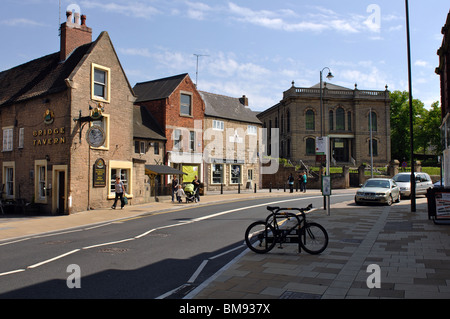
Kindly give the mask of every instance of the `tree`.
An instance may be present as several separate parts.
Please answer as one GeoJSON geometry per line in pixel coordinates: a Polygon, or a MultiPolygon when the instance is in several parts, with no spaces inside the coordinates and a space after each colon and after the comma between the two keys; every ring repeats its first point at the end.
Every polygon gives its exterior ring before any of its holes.
{"type": "MultiPolygon", "coordinates": [[[[414,154],[430,154],[435,155],[439,154],[441,149],[440,142],[440,132],[439,128],[441,120],[441,114],[439,102],[434,102],[431,106],[430,110],[426,109],[421,101],[417,99],[413,99],[413,120],[414,142],[414,154]]],[[[391,153],[393,159],[410,161],[410,132],[409,95],[408,91],[395,91],[390,93],[391,101],[391,153]]]]}

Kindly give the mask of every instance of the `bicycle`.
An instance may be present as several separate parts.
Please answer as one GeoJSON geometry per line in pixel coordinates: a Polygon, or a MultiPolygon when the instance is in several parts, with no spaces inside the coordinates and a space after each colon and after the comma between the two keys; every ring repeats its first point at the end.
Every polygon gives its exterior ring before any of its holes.
{"type": "Polygon", "coordinates": [[[277,242],[280,249],[283,243],[298,243],[299,254],[302,248],[307,252],[314,255],[322,253],[327,247],[329,239],[328,234],[324,227],[317,223],[307,221],[305,212],[312,209],[312,203],[307,208],[285,208],[266,206],[271,213],[264,221],[258,221],[251,224],[247,229],[245,233],[245,241],[248,247],[253,251],[260,254],[266,253],[273,249],[277,242]],[[295,224],[292,226],[286,225],[293,219],[295,224]],[[298,214],[280,211],[292,211],[294,210],[298,211],[298,214]]]}

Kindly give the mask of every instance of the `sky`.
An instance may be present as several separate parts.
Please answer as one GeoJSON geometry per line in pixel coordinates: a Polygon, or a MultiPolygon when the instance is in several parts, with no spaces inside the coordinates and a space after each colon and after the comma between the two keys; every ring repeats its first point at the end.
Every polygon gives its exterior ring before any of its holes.
{"type": "MultiPolygon", "coordinates": [[[[296,87],[310,87],[320,82],[320,71],[326,75],[330,69],[334,76],[331,83],[353,89],[356,85],[361,90],[384,90],[387,84],[390,91],[408,91],[408,70],[405,1],[397,0],[326,0],[269,0],[88,0],[0,0],[0,72],[40,57],[59,51],[59,24],[65,21],[65,10],[76,4],[87,17],[86,25],[93,29],[93,41],[104,31],[108,32],[131,85],[187,72],[200,90],[233,97],[245,95],[249,98],[249,106],[255,111],[262,111],[278,103],[294,81],[296,87]]],[[[440,61],[436,53],[442,43],[441,31],[450,8],[449,0],[411,0],[409,4],[413,90],[413,97],[420,100],[429,108],[433,102],[440,101],[439,77],[434,72],[440,61]]]]}

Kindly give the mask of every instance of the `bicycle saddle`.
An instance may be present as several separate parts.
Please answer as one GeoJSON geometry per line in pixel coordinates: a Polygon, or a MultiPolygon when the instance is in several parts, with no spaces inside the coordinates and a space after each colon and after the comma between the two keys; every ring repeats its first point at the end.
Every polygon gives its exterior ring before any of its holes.
{"type": "Polygon", "coordinates": [[[267,210],[272,211],[280,209],[278,208],[280,207],[275,207],[267,206],[267,210]]]}

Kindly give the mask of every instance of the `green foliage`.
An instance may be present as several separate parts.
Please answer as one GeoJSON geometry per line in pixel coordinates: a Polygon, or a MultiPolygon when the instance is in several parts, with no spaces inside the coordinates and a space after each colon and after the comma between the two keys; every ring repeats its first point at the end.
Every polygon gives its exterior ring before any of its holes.
{"type": "MultiPolygon", "coordinates": [[[[435,155],[440,154],[441,150],[440,135],[439,127],[441,123],[441,114],[439,102],[434,102],[430,109],[426,109],[421,101],[417,99],[413,99],[413,116],[414,154],[430,154],[435,155]]],[[[410,161],[410,129],[409,94],[407,91],[395,91],[390,93],[391,101],[391,157],[394,159],[410,161]]]]}

